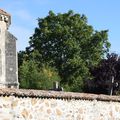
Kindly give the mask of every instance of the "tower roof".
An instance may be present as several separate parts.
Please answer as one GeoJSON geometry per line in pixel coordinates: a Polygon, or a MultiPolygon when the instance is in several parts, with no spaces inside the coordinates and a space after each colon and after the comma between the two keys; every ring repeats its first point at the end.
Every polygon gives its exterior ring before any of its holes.
{"type": "Polygon", "coordinates": [[[7,23],[7,30],[8,28],[11,23],[11,15],[3,10],[1,8],[0,11],[0,21],[3,21],[7,23]]]}
{"type": "Polygon", "coordinates": [[[10,17],[11,15],[3,10],[1,8],[0,10],[0,14],[5,15],[10,17]]]}

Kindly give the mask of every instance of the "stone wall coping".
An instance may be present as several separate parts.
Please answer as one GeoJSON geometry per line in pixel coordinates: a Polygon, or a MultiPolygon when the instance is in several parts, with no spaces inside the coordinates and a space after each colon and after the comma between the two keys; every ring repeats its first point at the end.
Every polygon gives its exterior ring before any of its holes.
{"type": "Polygon", "coordinates": [[[120,102],[120,96],[112,96],[100,94],[95,94],[81,93],[71,92],[55,91],[51,91],[39,90],[23,89],[18,89],[4,88],[0,88],[0,96],[12,96],[26,98],[24,97],[39,98],[45,98],[50,99],[48,98],[59,99],[65,99],[72,100],[70,99],[80,100],[78,99],[85,100],[91,100],[106,101],[120,102]]]}

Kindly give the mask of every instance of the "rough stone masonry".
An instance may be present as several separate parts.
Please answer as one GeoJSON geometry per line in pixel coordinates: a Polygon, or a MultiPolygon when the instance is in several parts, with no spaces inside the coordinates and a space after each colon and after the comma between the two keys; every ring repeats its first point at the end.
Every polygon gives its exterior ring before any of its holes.
{"type": "Polygon", "coordinates": [[[5,88],[5,87],[12,88],[18,88],[18,73],[17,60],[16,43],[16,39],[17,41],[16,37],[13,36],[8,30],[9,26],[11,23],[11,15],[6,12],[5,11],[0,9],[0,87],[5,88]]]}
{"type": "Polygon", "coordinates": [[[63,91],[59,92],[53,91],[33,90],[13,89],[2,89],[4,88],[0,89],[0,120],[120,120],[120,97],[118,96],[98,95],[84,93],[80,93],[64,92],[63,91]]]}

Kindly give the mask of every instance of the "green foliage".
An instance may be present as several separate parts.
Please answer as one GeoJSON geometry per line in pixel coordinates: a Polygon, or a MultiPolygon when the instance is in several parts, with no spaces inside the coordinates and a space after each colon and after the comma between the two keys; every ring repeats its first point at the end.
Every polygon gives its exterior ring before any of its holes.
{"type": "Polygon", "coordinates": [[[23,61],[23,63],[20,67],[19,71],[20,77],[19,75],[20,81],[20,87],[23,88],[33,88],[38,87],[36,85],[40,86],[39,85],[39,83],[36,84],[37,81],[39,81],[39,74],[37,66],[37,64],[36,64],[32,61],[23,61]]]}
{"type": "Polygon", "coordinates": [[[58,73],[61,78],[61,83],[64,87],[66,90],[75,91],[81,91],[83,90],[84,82],[85,79],[91,78],[90,71],[89,73],[89,68],[93,66],[96,66],[99,62],[105,55],[108,51],[110,44],[108,41],[107,31],[105,30],[98,32],[100,31],[95,31],[91,25],[88,25],[86,16],[84,15],[76,14],[72,11],[68,11],[67,13],[62,14],[60,13],[56,15],[56,14],[51,11],[50,11],[48,16],[44,18],[38,18],[38,27],[36,27],[33,36],[30,37],[29,45],[30,46],[26,48],[26,52],[29,60],[34,59],[39,65],[37,66],[41,67],[44,64],[49,64],[50,67],[56,68],[58,73]]]}
{"type": "Polygon", "coordinates": [[[45,65],[41,68],[39,70],[38,63],[37,65],[34,61],[30,60],[28,61],[23,61],[23,64],[21,65],[19,71],[20,69],[19,73],[20,71],[20,86],[21,88],[38,89],[51,89],[53,85],[53,82],[58,81],[60,81],[60,76],[59,78],[58,74],[55,69],[50,67],[47,64],[45,67],[45,65]]]}
{"type": "Polygon", "coordinates": [[[23,62],[24,59],[25,61],[25,54],[26,56],[25,51],[19,51],[18,54],[18,66],[19,68],[22,64],[23,62]]]}

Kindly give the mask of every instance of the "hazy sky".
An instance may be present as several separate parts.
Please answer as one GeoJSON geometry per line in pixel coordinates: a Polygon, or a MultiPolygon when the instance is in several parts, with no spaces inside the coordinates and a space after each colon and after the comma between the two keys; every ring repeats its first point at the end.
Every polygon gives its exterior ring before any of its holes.
{"type": "Polygon", "coordinates": [[[34,33],[34,29],[37,25],[37,19],[38,17],[42,18],[48,15],[49,10],[53,10],[56,13],[63,13],[69,11],[67,10],[72,10],[76,13],[84,14],[86,15],[88,19],[88,23],[93,26],[95,30],[101,30],[108,29],[109,31],[109,40],[111,44],[111,52],[115,52],[119,54],[120,54],[120,0],[0,0],[0,8],[5,10],[6,11],[11,14],[12,18],[12,23],[9,30],[11,32],[18,38],[17,45],[18,52],[20,50],[24,50],[26,46],[28,46],[29,37],[34,33]]]}

